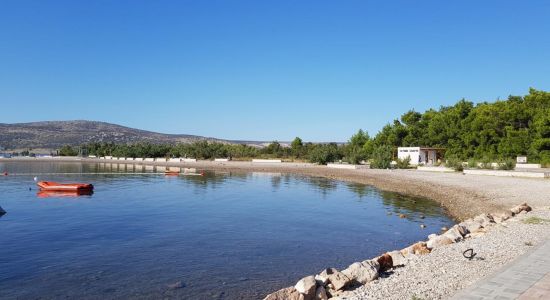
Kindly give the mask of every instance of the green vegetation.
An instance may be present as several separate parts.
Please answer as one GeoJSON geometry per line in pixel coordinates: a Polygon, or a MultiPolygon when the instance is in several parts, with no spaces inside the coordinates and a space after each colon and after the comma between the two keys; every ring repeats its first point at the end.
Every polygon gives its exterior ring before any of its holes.
{"type": "MultiPolygon", "coordinates": [[[[229,157],[234,159],[263,158],[279,158],[291,160],[306,160],[321,164],[341,160],[354,164],[370,162],[372,168],[390,168],[392,161],[396,160],[397,146],[421,146],[445,148],[446,165],[459,171],[465,166],[461,163],[468,160],[468,167],[493,169],[492,162],[498,161],[498,169],[514,169],[514,158],[519,155],[527,155],[530,161],[550,165],[550,93],[531,89],[526,96],[509,96],[507,100],[501,100],[491,103],[486,102],[475,104],[464,99],[451,106],[443,106],[438,109],[431,109],[421,113],[411,110],[384,127],[376,136],[370,137],[366,131],[360,130],[352,136],[345,145],[305,143],[297,136],[287,148],[274,141],[266,147],[260,148],[244,145],[234,145],[201,141],[190,144],[165,145],[144,143],[128,145],[122,145],[110,143],[93,143],[82,146],[82,150],[92,155],[101,156],[109,155],[124,157],[191,157],[199,159],[211,159],[217,157],[229,157]]],[[[71,147],[65,146],[60,151],[61,155],[77,154],[71,147]]],[[[397,162],[399,167],[405,167],[405,162],[397,162]]]]}
{"type": "Polygon", "coordinates": [[[64,145],[59,151],[59,155],[62,156],[74,156],[78,155],[78,151],[72,147],[68,145],[64,145]]]}
{"type": "Polygon", "coordinates": [[[377,147],[373,150],[372,156],[371,165],[372,168],[385,169],[389,168],[391,167],[391,163],[393,156],[393,147],[392,147],[388,145],[385,145],[377,147]]]}
{"type": "Polygon", "coordinates": [[[405,159],[397,159],[396,164],[397,162],[396,167],[399,169],[407,169],[411,167],[410,162],[411,161],[410,157],[406,157],[405,159]]]}
{"type": "Polygon", "coordinates": [[[498,169],[503,170],[513,170],[515,167],[516,162],[512,159],[508,158],[506,159],[504,159],[498,162],[498,169]]]}
{"type": "Polygon", "coordinates": [[[528,224],[543,224],[550,223],[550,220],[534,216],[533,217],[529,217],[523,220],[523,223],[528,224]]]}
{"type": "Polygon", "coordinates": [[[518,96],[510,96],[507,100],[490,103],[484,102],[476,105],[463,99],[452,106],[444,106],[437,110],[431,109],[423,113],[412,111],[403,114],[399,120],[394,120],[392,124],[386,125],[374,138],[374,145],[407,146],[426,146],[447,148],[446,156],[464,160],[472,158],[489,161],[499,159],[514,158],[518,155],[527,155],[531,161],[537,161],[546,164],[550,164],[550,93],[531,89],[528,95],[522,97],[518,96]]]}
{"type": "Polygon", "coordinates": [[[318,145],[315,147],[313,147],[309,154],[309,161],[315,163],[322,164],[326,164],[330,162],[333,162],[342,158],[341,149],[335,144],[326,144],[322,145],[318,145]]]}
{"type": "Polygon", "coordinates": [[[446,166],[455,170],[455,171],[459,171],[459,172],[464,170],[464,166],[462,160],[460,159],[456,156],[452,156],[448,158],[446,162],[446,166]]]}

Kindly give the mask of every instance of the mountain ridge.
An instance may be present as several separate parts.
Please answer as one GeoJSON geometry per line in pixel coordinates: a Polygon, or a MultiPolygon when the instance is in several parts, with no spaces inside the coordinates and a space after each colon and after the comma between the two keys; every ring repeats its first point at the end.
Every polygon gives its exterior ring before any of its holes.
{"type": "Polygon", "coordinates": [[[186,134],[168,134],[133,128],[116,124],[98,121],[82,120],[69,120],[67,121],[44,121],[21,123],[0,123],[0,147],[7,150],[26,149],[30,148],[51,149],[57,149],[65,145],[69,145],[74,146],[92,142],[135,143],[141,142],[158,143],[168,143],[172,144],[179,143],[190,143],[204,140],[214,142],[237,144],[246,144],[260,147],[266,142],[240,141],[236,141],[186,134]]]}

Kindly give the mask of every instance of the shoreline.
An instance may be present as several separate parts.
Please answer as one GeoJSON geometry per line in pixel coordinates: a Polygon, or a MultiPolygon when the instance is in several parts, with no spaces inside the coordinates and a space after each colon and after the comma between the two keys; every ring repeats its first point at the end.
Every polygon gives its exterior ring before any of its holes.
{"type": "Polygon", "coordinates": [[[449,216],[458,221],[462,221],[480,214],[488,212],[494,213],[502,212],[519,203],[527,202],[535,208],[549,205],[547,197],[550,193],[550,185],[547,179],[533,179],[513,177],[495,177],[479,175],[464,175],[460,173],[445,173],[423,172],[412,169],[403,170],[359,169],[336,169],[308,163],[255,163],[244,161],[217,162],[211,161],[183,162],[133,161],[86,158],[64,157],[60,158],[0,158],[0,162],[68,162],[128,164],[191,168],[218,171],[262,172],[275,172],[326,178],[369,185],[385,191],[395,192],[409,196],[426,198],[435,201],[445,209],[449,216]],[[525,199],[528,194],[530,199],[525,199]]]}
{"type": "MultiPolygon", "coordinates": [[[[373,298],[396,299],[446,299],[487,277],[549,238],[548,224],[534,225],[525,222],[526,218],[537,217],[550,221],[550,182],[546,179],[531,179],[512,177],[493,177],[478,175],[464,175],[460,173],[441,173],[423,172],[414,170],[336,169],[305,163],[259,163],[232,161],[228,162],[199,161],[195,162],[161,162],[110,160],[86,158],[19,158],[15,159],[0,159],[0,163],[5,162],[69,162],[148,165],[172,167],[193,168],[213,171],[244,172],[274,172],[319,177],[370,185],[382,190],[431,199],[439,204],[458,222],[470,219],[462,224],[474,222],[482,216],[487,215],[492,221],[472,233],[471,237],[458,239],[452,243],[431,248],[425,253],[416,253],[416,250],[406,250],[419,244],[425,249],[430,240],[438,240],[438,235],[427,236],[428,243],[422,241],[402,250],[395,250],[373,259],[364,261],[359,268],[363,268],[366,262],[372,266],[377,265],[380,257],[391,254],[394,260],[388,272],[380,270],[380,275],[352,289],[343,289],[332,299],[369,299],[373,298]],[[534,208],[532,212],[520,214],[510,219],[496,219],[501,214],[524,201],[534,208]],[[474,248],[480,259],[471,261],[464,258],[461,253],[469,248],[474,248]],[[402,263],[395,263],[395,252],[409,255],[401,259],[402,254],[397,254],[402,263]]],[[[284,299],[294,299],[286,292],[295,291],[305,278],[295,286],[275,291],[265,299],[283,299],[276,296],[282,293],[284,299]]],[[[344,271],[349,276],[351,266],[344,271]]]]}

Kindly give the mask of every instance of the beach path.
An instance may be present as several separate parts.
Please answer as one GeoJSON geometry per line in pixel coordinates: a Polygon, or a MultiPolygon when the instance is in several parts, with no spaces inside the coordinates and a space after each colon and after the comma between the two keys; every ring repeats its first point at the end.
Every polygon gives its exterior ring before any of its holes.
{"type": "Polygon", "coordinates": [[[550,299],[550,255],[550,239],[547,239],[544,243],[527,253],[506,265],[501,269],[490,276],[478,282],[470,287],[455,295],[452,299],[455,300],[461,299],[465,300],[504,299],[518,299],[522,300],[545,299],[550,299]]]}

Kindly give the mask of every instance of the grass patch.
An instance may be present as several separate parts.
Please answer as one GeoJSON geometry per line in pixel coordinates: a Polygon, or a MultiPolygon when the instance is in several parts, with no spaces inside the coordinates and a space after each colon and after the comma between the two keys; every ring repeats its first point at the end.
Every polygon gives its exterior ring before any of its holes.
{"type": "Polygon", "coordinates": [[[528,224],[545,224],[550,223],[550,220],[538,217],[532,216],[534,217],[529,217],[523,220],[523,223],[528,224]]]}

